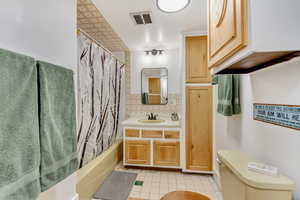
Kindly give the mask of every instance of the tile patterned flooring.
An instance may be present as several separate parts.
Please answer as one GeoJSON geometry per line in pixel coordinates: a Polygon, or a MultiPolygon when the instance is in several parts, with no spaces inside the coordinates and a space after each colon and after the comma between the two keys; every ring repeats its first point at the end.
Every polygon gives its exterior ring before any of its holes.
{"type": "Polygon", "coordinates": [[[134,199],[159,200],[163,196],[168,193],[174,191],[188,191],[197,192],[207,196],[212,200],[222,200],[222,196],[220,191],[213,179],[210,175],[187,174],[179,172],[151,170],[124,168],[121,162],[116,166],[115,170],[133,172],[137,173],[138,175],[136,180],[144,181],[143,186],[133,186],[132,190],[129,197],[134,199]]]}

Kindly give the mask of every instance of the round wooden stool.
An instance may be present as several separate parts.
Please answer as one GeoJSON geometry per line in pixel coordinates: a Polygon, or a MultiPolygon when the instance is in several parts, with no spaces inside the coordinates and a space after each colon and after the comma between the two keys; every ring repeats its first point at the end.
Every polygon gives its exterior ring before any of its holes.
{"type": "Polygon", "coordinates": [[[210,200],[209,198],[205,196],[198,193],[185,191],[174,191],[176,192],[172,192],[167,194],[163,197],[162,196],[161,200],[210,200]]]}

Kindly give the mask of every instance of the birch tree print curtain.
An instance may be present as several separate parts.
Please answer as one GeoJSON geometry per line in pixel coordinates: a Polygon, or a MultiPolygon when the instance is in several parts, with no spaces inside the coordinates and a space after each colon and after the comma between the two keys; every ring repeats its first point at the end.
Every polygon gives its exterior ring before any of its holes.
{"type": "Polygon", "coordinates": [[[80,32],[78,34],[78,151],[80,168],[98,156],[115,142],[118,132],[120,113],[121,96],[122,85],[123,87],[124,64],[121,63],[109,53],[105,51],[102,47],[93,42],[86,36],[80,32]]]}

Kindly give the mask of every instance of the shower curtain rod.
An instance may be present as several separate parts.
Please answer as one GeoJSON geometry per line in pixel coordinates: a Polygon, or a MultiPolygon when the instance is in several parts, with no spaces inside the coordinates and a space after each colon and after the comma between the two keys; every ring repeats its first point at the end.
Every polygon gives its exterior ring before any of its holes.
{"type": "Polygon", "coordinates": [[[109,50],[105,47],[99,42],[93,38],[87,33],[79,28],[76,30],[82,33],[87,37],[98,45],[108,53],[112,55],[112,57],[118,60],[121,64],[126,65],[125,63],[119,60],[119,58],[118,58],[109,50]]]}

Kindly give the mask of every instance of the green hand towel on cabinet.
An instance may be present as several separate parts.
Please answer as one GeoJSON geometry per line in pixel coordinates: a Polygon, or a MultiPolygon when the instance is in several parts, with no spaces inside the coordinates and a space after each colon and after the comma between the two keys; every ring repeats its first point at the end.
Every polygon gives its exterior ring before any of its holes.
{"type": "Polygon", "coordinates": [[[75,107],[75,97],[74,90],[73,73],[72,71],[55,65],[40,61],[38,61],[39,96],[40,114],[40,130],[41,152],[41,179],[40,179],[42,191],[44,191],[56,184],[77,170],[78,165],[77,154],[76,128],[75,107]]]}
{"type": "Polygon", "coordinates": [[[0,200],[35,200],[40,192],[39,172],[40,158],[39,130],[38,117],[37,72],[34,59],[30,57],[0,49],[0,200]]]}
{"type": "Polygon", "coordinates": [[[225,116],[229,116],[236,115],[241,113],[240,100],[240,96],[239,92],[240,88],[240,75],[233,74],[229,74],[227,75],[215,75],[213,78],[213,84],[218,84],[218,104],[217,109],[218,113],[219,113],[225,116]]]}
{"type": "Polygon", "coordinates": [[[142,104],[147,104],[145,105],[149,104],[149,98],[148,93],[142,93],[142,104]]]}

